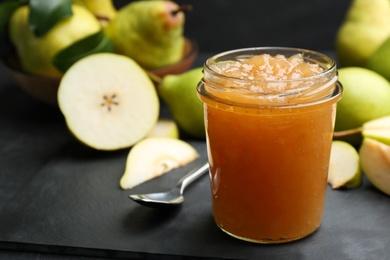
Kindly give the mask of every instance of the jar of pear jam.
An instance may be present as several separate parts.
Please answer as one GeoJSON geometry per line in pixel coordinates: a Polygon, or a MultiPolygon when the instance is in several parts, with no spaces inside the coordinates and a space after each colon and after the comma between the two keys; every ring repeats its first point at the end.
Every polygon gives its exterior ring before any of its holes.
{"type": "Polygon", "coordinates": [[[308,236],[320,227],[324,210],[331,145],[335,119],[336,103],[342,97],[343,88],[337,80],[336,64],[332,59],[323,54],[309,50],[293,48],[264,47],[234,50],[215,55],[207,60],[204,65],[204,76],[197,89],[199,98],[203,101],[212,197],[212,210],[215,222],[225,232],[239,239],[260,243],[282,243],[296,240],[308,236]]]}

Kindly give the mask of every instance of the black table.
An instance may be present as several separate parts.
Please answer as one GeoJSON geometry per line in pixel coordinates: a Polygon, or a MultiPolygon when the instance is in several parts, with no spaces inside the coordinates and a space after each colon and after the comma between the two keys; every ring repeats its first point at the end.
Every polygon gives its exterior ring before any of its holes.
{"type": "MultiPolygon", "coordinates": [[[[1,68],[0,73],[0,156],[0,250],[0,259],[71,259],[108,258],[163,259],[211,258],[234,259],[384,259],[390,256],[390,198],[376,190],[366,179],[360,188],[347,191],[336,191],[328,189],[324,220],[320,229],[309,237],[289,244],[271,245],[262,245],[245,242],[233,238],[220,231],[214,224],[211,213],[210,189],[207,177],[201,179],[187,190],[185,204],[173,211],[157,210],[140,206],[128,199],[129,192],[119,189],[119,180],[123,173],[129,149],[112,152],[98,152],[84,146],[71,136],[58,109],[38,102],[20,90],[1,68]]],[[[165,189],[173,185],[183,174],[206,158],[205,141],[187,140],[201,153],[201,158],[194,163],[134,188],[134,192],[145,192],[165,189]]],[[[201,54],[194,66],[200,66],[209,54],[201,54]]],[[[167,111],[163,104],[162,111],[167,111]]]]}

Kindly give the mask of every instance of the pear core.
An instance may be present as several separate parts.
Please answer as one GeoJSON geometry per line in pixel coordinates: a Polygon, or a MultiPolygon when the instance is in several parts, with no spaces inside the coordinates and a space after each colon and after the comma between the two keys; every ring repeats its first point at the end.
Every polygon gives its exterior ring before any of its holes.
{"type": "Polygon", "coordinates": [[[101,150],[113,150],[130,147],[143,138],[150,132],[157,122],[159,114],[159,100],[154,86],[144,70],[135,62],[129,58],[121,55],[108,53],[92,54],[72,65],[62,78],[58,91],[58,101],[59,107],[65,118],[69,129],[81,142],[93,148],[101,150]]]}

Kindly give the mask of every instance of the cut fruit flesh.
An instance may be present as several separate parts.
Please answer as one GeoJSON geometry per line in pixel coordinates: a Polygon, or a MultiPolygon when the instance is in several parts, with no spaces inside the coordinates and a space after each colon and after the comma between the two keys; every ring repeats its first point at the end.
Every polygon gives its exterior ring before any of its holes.
{"type": "Polygon", "coordinates": [[[175,121],[174,120],[164,119],[159,119],[158,121],[152,130],[147,136],[148,137],[162,137],[179,138],[179,130],[177,125],[175,121]]]}
{"type": "Polygon", "coordinates": [[[129,189],[142,183],[157,177],[171,170],[185,165],[198,158],[199,154],[189,143],[181,140],[167,137],[149,137],[137,143],[130,151],[127,158],[125,171],[120,181],[120,187],[123,189],[129,189]]]}
{"type": "Polygon", "coordinates": [[[333,189],[346,188],[355,188],[360,186],[362,177],[361,176],[360,162],[359,155],[355,148],[347,142],[341,141],[333,141],[332,144],[331,154],[329,167],[328,182],[333,189]]]}
{"type": "Polygon", "coordinates": [[[382,117],[368,122],[363,125],[362,131],[362,135],[365,137],[369,138],[374,139],[385,144],[390,145],[390,116],[385,116],[387,117],[382,117]]]}
{"type": "Polygon", "coordinates": [[[154,85],[143,69],[130,58],[120,55],[108,53],[101,53],[88,56],[77,62],[67,71],[61,81],[58,92],[58,102],[60,109],[64,116],[69,129],[77,139],[90,147],[101,150],[115,150],[130,147],[147,135],[157,122],[159,114],[159,101],[154,85]]]}
{"type": "Polygon", "coordinates": [[[364,138],[361,146],[359,152],[361,160],[361,166],[363,171],[371,183],[379,190],[388,195],[390,195],[390,146],[382,143],[376,140],[368,138],[364,138]]]}

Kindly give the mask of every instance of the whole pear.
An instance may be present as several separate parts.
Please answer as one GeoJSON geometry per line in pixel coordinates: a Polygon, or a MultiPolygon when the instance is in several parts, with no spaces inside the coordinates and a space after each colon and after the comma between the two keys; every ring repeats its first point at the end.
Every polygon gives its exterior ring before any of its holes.
{"type": "MultiPolygon", "coordinates": [[[[362,127],[364,123],[383,116],[390,115],[390,83],[384,77],[377,73],[368,69],[359,67],[346,67],[338,70],[339,80],[344,88],[343,98],[337,103],[337,107],[335,127],[335,131],[343,131],[362,127]]],[[[346,140],[357,146],[361,140],[356,139],[346,140]]]]}
{"type": "Polygon", "coordinates": [[[10,26],[9,31],[10,35],[10,39],[15,48],[23,69],[27,72],[35,74],[53,77],[61,77],[62,73],[52,64],[52,58],[61,50],[69,46],[75,42],[83,38],[98,32],[101,28],[101,26],[93,14],[84,8],[76,5],[72,5],[72,10],[73,14],[71,17],[64,19],[59,22],[44,35],[39,37],[35,36],[29,27],[29,7],[26,5],[18,8],[13,14],[10,20],[10,26]]]}
{"type": "Polygon", "coordinates": [[[122,54],[132,58],[136,61],[144,68],[149,70],[159,68],[176,63],[181,60],[184,48],[184,41],[183,30],[185,18],[184,14],[176,3],[168,1],[151,0],[153,1],[138,1],[132,2],[121,8],[118,12],[115,18],[111,20],[105,28],[106,35],[112,40],[116,53],[122,54]]]}
{"type": "Polygon", "coordinates": [[[178,126],[182,131],[192,137],[199,138],[205,138],[203,107],[202,103],[197,96],[196,88],[202,77],[203,77],[202,68],[198,67],[190,70],[181,74],[173,75],[168,75],[164,77],[158,87],[158,92],[161,99],[166,103],[170,110],[172,115],[178,126]]]}
{"type": "Polygon", "coordinates": [[[351,66],[364,66],[367,60],[382,44],[390,35],[390,1],[386,0],[353,0],[349,8],[344,21],[337,32],[336,39],[336,51],[339,62],[340,65],[344,67],[351,66]]]}
{"type": "Polygon", "coordinates": [[[116,16],[117,12],[117,11],[112,1],[113,0],[73,0],[73,3],[75,3],[85,7],[86,8],[93,14],[97,17],[103,26],[107,25],[108,21],[112,19],[116,16]]]}
{"type": "Polygon", "coordinates": [[[388,80],[390,80],[390,36],[373,54],[373,55],[367,60],[366,67],[380,74],[386,78],[388,80]]]}

